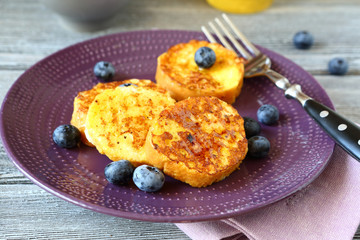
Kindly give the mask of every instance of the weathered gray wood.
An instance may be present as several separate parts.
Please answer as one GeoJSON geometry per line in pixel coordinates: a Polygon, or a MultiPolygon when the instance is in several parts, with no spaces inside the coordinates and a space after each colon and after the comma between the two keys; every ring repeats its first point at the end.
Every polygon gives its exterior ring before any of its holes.
{"type": "Polygon", "coordinates": [[[0,213],[1,217],[0,239],[101,239],[188,239],[177,227],[169,223],[158,223],[142,222],[113,217],[98,213],[79,207],[55,197],[34,185],[17,184],[0,185],[1,198],[0,199],[0,213]],[[9,205],[9,201],[12,207],[2,207],[9,205]]]}
{"type": "MultiPolygon", "coordinates": [[[[283,55],[301,66],[312,74],[324,88],[332,100],[337,111],[347,116],[354,121],[360,122],[360,26],[360,4],[358,0],[274,0],[274,4],[267,10],[259,14],[245,15],[232,15],[233,20],[253,42],[283,55]],[[350,63],[349,73],[343,77],[330,76],[327,71],[327,63],[334,56],[344,56],[350,63]],[[316,41],[312,49],[304,51],[295,49],[292,44],[292,36],[299,30],[307,30],[313,33],[316,41]]],[[[111,28],[95,32],[77,32],[62,28],[53,14],[35,0],[0,0],[0,103],[4,98],[6,93],[16,79],[27,69],[41,59],[63,48],[81,41],[110,33],[146,29],[172,29],[199,30],[199,26],[220,15],[219,11],[208,6],[205,0],[131,0],[115,20],[111,28]]],[[[64,201],[50,194],[33,184],[16,169],[6,154],[2,144],[0,145],[0,239],[187,239],[189,238],[172,224],[142,222],[113,217],[87,210],[64,201]]],[[[360,228],[354,238],[360,240],[360,228]]]]}

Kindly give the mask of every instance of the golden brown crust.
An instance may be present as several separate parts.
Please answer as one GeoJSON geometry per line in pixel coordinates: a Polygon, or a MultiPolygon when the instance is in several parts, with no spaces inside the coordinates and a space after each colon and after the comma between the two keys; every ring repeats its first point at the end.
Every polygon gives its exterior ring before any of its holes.
{"type": "Polygon", "coordinates": [[[138,87],[130,86],[128,87],[118,87],[114,89],[108,89],[97,95],[89,108],[85,125],[86,129],[85,133],[89,141],[93,143],[101,154],[104,154],[114,161],[125,159],[130,161],[135,166],[142,164],[147,163],[144,147],[148,130],[160,112],[166,107],[175,103],[175,100],[170,97],[169,93],[143,87],[138,87]]]}
{"type": "Polygon", "coordinates": [[[84,144],[94,148],[94,145],[90,142],[88,140],[85,134],[85,124],[86,118],[88,111],[90,105],[98,94],[102,93],[105,89],[113,89],[122,84],[127,83],[132,83],[137,85],[141,87],[144,87],[148,89],[154,89],[157,91],[165,92],[164,89],[158,87],[155,83],[150,80],[144,79],[128,79],[128,80],[108,82],[109,83],[99,83],[91,89],[84,91],[79,92],[77,96],[75,97],[73,107],[74,105],[74,109],[72,114],[72,118],[70,123],[75,126],[80,130],[81,136],[81,140],[84,144]]]}
{"type": "Polygon", "coordinates": [[[151,127],[148,133],[145,146],[147,155],[152,165],[162,169],[164,173],[177,179],[185,182],[195,187],[203,187],[223,179],[236,169],[244,158],[247,152],[247,142],[242,118],[233,107],[215,97],[194,97],[179,102],[174,105],[168,107],[160,113],[157,121],[151,127]]]}
{"type": "Polygon", "coordinates": [[[168,90],[173,98],[177,100],[182,100],[188,97],[199,96],[214,96],[231,104],[235,101],[236,97],[240,94],[243,83],[243,78],[244,70],[243,59],[239,57],[233,52],[216,43],[211,43],[204,41],[192,40],[188,43],[181,43],[171,47],[167,52],[159,56],[155,79],[160,86],[168,90]],[[195,64],[194,57],[196,50],[204,46],[210,47],[215,51],[216,57],[216,61],[214,65],[207,69],[201,69],[195,64]]]}

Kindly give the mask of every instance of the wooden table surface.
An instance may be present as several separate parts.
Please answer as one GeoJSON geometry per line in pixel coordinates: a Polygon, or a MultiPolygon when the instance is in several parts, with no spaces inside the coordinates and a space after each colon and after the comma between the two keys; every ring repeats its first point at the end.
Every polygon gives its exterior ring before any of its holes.
{"type": "MultiPolygon", "coordinates": [[[[237,25],[254,42],[279,53],[290,59],[315,76],[331,98],[337,111],[354,121],[360,122],[360,2],[356,0],[274,0],[274,4],[267,11],[250,15],[231,15],[237,25]],[[315,36],[315,45],[309,50],[296,50],[292,43],[292,37],[298,30],[308,30],[315,36]],[[345,57],[349,62],[349,70],[347,75],[341,77],[329,75],[327,68],[328,61],[334,57],[345,57]]],[[[61,27],[52,13],[35,0],[0,0],[0,103],[4,98],[5,94],[17,78],[33,64],[54,52],[77,42],[111,33],[145,29],[168,29],[199,30],[200,25],[220,15],[220,12],[208,6],[204,0],[133,0],[120,12],[115,25],[108,29],[95,32],[77,32],[61,27]]],[[[58,198],[45,191],[26,178],[17,170],[8,157],[2,144],[0,144],[0,239],[190,239],[172,223],[155,223],[136,221],[109,216],[79,207],[58,198]]],[[[360,239],[360,229],[353,239],[360,239]]]]}

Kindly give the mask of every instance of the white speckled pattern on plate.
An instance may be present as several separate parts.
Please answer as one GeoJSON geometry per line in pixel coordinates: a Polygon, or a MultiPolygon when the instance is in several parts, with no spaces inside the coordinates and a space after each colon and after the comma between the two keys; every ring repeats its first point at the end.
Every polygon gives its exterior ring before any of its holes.
{"type": "MultiPolygon", "coordinates": [[[[222,181],[205,188],[197,189],[168,177],[163,189],[156,193],[147,193],[139,191],[134,185],[119,187],[108,184],[104,177],[103,169],[110,161],[95,150],[83,145],[79,148],[71,149],[61,149],[54,144],[51,137],[53,131],[58,125],[69,123],[73,107],[73,100],[78,91],[89,89],[99,81],[93,75],[92,69],[96,62],[103,60],[113,62],[117,71],[116,80],[131,78],[143,78],[154,79],[157,57],[172,45],[192,39],[205,39],[202,33],[185,31],[153,30],[121,33],[94,39],[71,46],[48,57],[33,66],[20,77],[10,89],[3,103],[1,111],[1,135],[6,150],[16,166],[32,181],[53,194],[80,206],[110,215],[147,221],[168,222],[180,222],[212,220],[229,217],[268,205],[285,197],[308,184],[322,171],[333,151],[334,143],[303,111],[297,101],[285,99],[282,91],[273,86],[266,78],[246,79],[241,95],[233,105],[241,115],[255,118],[258,107],[266,103],[276,105],[280,111],[280,120],[276,126],[263,126],[262,134],[270,140],[271,148],[269,156],[263,159],[254,159],[246,158],[241,168],[222,181]]],[[[326,105],[332,107],[329,98],[314,78],[298,66],[282,56],[259,47],[271,57],[275,70],[288,77],[291,81],[300,83],[304,91],[326,105]]]]}

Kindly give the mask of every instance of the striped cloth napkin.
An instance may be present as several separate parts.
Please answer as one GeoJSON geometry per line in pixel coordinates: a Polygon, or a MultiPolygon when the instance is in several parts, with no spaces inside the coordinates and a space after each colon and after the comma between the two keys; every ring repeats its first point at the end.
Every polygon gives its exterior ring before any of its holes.
{"type": "Polygon", "coordinates": [[[189,223],[180,223],[176,225],[191,238],[195,240],[244,240],[246,239],[255,240],[342,240],[353,239],[355,233],[360,223],[360,163],[350,156],[337,145],[328,165],[318,178],[309,185],[290,196],[271,205],[236,217],[217,221],[189,223]]]}

